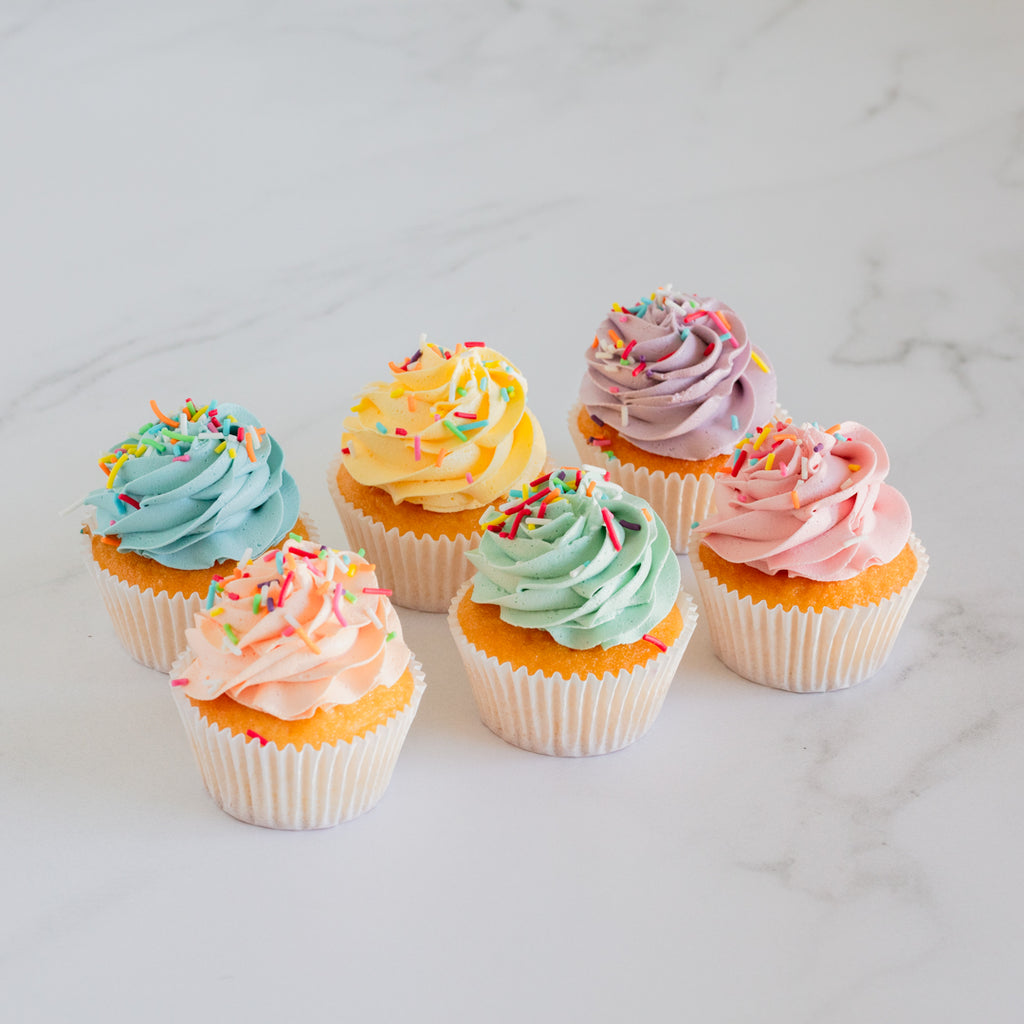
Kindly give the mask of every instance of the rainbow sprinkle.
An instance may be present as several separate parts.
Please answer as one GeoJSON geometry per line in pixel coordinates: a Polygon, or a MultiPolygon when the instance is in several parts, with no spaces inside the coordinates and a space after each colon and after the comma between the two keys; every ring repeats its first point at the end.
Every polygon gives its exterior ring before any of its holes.
{"type": "Polygon", "coordinates": [[[611,542],[616,551],[621,550],[622,546],[615,529],[614,520],[608,508],[602,508],[602,516],[611,542]]]}

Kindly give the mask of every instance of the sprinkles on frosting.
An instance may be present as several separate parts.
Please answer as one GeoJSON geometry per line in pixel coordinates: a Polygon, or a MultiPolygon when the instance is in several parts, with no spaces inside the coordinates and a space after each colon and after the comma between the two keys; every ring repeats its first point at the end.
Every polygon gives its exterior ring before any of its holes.
{"type": "MultiPolygon", "coordinates": [[[[372,576],[364,586],[357,582],[348,590],[336,577],[352,578],[375,570],[375,565],[366,561],[363,549],[358,555],[336,551],[314,542],[299,540],[285,548],[259,557],[259,562],[274,563],[275,576],[257,583],[251,590],[252,560],[240,561],[233,575],[211,582],[203,613],[220,624],[224,650],[236,650],[245,644],[247,630],[275,611],[280,611],[279,643],[293,640],[316,654],[320,653],[317,631],[312,632],[289,611],[289,598],[299,585],[299,574],[308,573],[314,578],[311,592],[323,599],[328,621],[332,619],[342,628],[358,627],[373,623],[380,628],[379,603],[391,597],[391,589],[373,585],[372,576]],[[351,606],[347,613],[342,613],[342,599],[351,606]]],[[[188,686],[188,678],[171,680],[171,686],[188,686]]],[[[260,643],[267,642],[267,636],[261,636],[260,643]]]]}
{"type": "MultiPolygon", "coordinates": [[[[596,405],[618,409],[620,422],[614,423],[617,429],[628,434],[635,401],[647,402],[651,384],[658,384],[670,377],[660,370],[656,364],[677,356],[677,362],[672,364],[677,370],[679,348],[693,335],[692,344],[701,341],[684,360],[690,368],[702,364],[702,373],[713,369],[721,358],[732,360],[733,356],[723,354],[731,350],[745,350],[740,358],[749,353],[750,364],[766,374],[773,373],[765,358],[748,343],[737,338],[727,313],[719,309],[704,308],[700,299],[676,292],[671,284],[666,284],[631,306],[613,303],[608,321],[597,331],[587,358],[603,375],[592,378],[590,386],[600,394],[590,394],[585,401],[588,413],[596,405]],[[631,338],[631,317],[647,318],[653,316],[662,330],[676,330],[679,340],[654,360],[650,347],[631,338]]],[[[729,416],[730,429],[737,435],[746,428],[735,413],[729,416]]],[[[616,457],[612,450],[605,453],[609,460],[616,457]]]]}
{"type": "MultiPolygon", "coordinates": [[[[452,350],[427,342],[422,334],[417,350],[400,363],[387,363],[395,378],[395,385],[386,391],[381,384],[369,385],[351,408],[361,419],[361,425],[396,443],[395,451],[404,450],[411,454],[413,463],[429,461],[440,468],[453,442],[464,444],[476,441],[485,444],[492,423],[502,419],[502,403],[508,403],[523,393],[519,371],[480,341],[460,343],[452,350]],[[434,369],[424,356],[450,361],[455,356],[467,356],[454,371],[441,399],[434,392],[414,394],[416,371],[434,369]],[[404,409],[389,408],[386,396],[404,403],[404,409]],[[406,411],[405,424],[389,428],[387,422],[401,421],[406,411]],[[495,373],[507,375],[510,379],[495,381],[495,373]],[[445,433],[439,436],[432,424],[437,424],[445,433]],[[447,437],[447,448],[440,438],[447,437]]],[[[346,457],[373,456],[369,441],[346,431],[341,452],[346,457]]],[[[473,483],[475,478],[467,474],[467,482],[473,483]]]]}
{"type": "MultiPolygon", "coordinates": [[[[257,462],[257,453],[267,429],[253,425],[221,424],[215,403],[198,408],[190,397],[178,412],[176,419],[166,414],[153,399],[149,401],[156,420],[144,424],[121,445],[100,457],[97,464],[106,477],[106,489],[113,489],[121,470],[130,460],[154,455],[172,454],[172,461],[190,461],[189,450],[196,441],[221,438],[221,442],[214,450],[217,455],[225,451],[231,459],[236,458],[239,450],[244,451],[250,462],[257,462]]],[[[125,487],[116,496],[120,510],[125,511],[125,505],[138,510],[141,506],[140,501],[128,494],[125,487]]]]}
{"type": "MultiPolygon", "coordinates": [[[[827,455],[825,442],[810,443],[810,439],[803,439],[793,426],[791,418],[774,420],[762,427],[755,427],[737,443],[735,460],[729,472],[733,478],[738,477],[745,463],[751,469],[757,467],[760,472],[777,474],[782,478],[792,477],[792,486],[789,492],[789,501],[795,511],[801,509],[804,504],[797,488],[817,472],[823,458],[827,455]],[[784,456],[777,457],[777,449],[787,441],[794,443],[794,449],[784,456]]],[[[856,476],[862,469],[861,464],[851,461],[846,464],[849,475],[839,485],[839,491],[849,490],[856,482],[856,476]]],[[[848,440],[840,431],[841,424],[836,424],[821,433],[828,435],[838,444],[848,440]]],[[[737,489],[734,494],[735,500],[744,503],[750,501],[751,497],[737,489]]],[[[806,424],[812,429],[822,430],[817,424],[806,424]]]]}
{"type": "MultiPolygon", "coordinates": [[[[503,539],[515,539],[523,527],[530,530],[546,521],[546,510],[568,494],[582,493],[600,503],[620,492],[621,488],[611,483],[609,473],[592,466],[582,467],[562,467],[540,477],[526,485],[522,491],[510,491],[510,499],[496,509],[497,515],[480,524],[484,530],[496,533],[503,539]],[[603,485],[610,485],[610,490],[603,485]]],[[[622,550],[624,537],[630,532],[643,530],[641,524],[615,517],[607,506],[602,506],[600,511],[608,541],[616,551],[622,550]]],[[[653,517],[645,506],[641,506],[641,511],[648,523],[653,522],[653,517]]]]}

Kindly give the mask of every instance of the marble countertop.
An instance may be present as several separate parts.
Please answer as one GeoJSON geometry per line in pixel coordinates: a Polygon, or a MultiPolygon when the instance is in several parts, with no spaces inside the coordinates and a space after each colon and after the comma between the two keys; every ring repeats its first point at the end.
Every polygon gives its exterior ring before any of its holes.
{"type": "Polygon", "coordinates": [[[813,1022],[1020,1020],[1024,836],[1021,536],[1024,479],[1002,445],[1024,393],[1024,91],[1021,5],[743,0],[737,4],[236,2],[156,4],[8,0],[0,5],[0,262],[4,364],[0,382],[8,583],[2,590],[0,987],[9,1021],[366,1020],[813,1022]],[[163,679],[121,650],[81,559],[76,515],[57,514],[96,484],[95,456],[158,401],[200,393],[248,405],[273,429],[325,541],[344,542],[324,480],[353,393],[424,333],[445,344],[482,337],[520,364],[556,461],[575,461],[564,423],[592,331],[612,300],[629,301],[665,282],[728,300],[777,366],[781,400],[798,420],[860,419],[888,443],[894,484],[908,497],[932,567],[889,663],[870,683],[830,696],[797,696],[746,683],[717,661],[700,624],[653,732],[626,751],[589,760],[549,759],[511,748],[482,727],[442,617],[404,613],[406,637],[427,671],[428,690],[385,800],[365,817],[328,832],[289,834],[243,825],[219,811],[204,791],[163,679]]]}

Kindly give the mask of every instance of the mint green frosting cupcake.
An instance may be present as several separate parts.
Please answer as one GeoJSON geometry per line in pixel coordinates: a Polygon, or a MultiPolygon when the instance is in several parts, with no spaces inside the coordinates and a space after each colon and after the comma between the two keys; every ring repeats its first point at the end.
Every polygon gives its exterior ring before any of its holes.
{"type": "Polygon", "coordinates": [[[526,494],[511,491],[511,500],[497,508],[491,506],[480,520],[485,529],[479,548],[467,554],[477,571],[473,579],[473,602],[497,605],[503,622],[519,627],[545,630],[562,646],[578,650],[637,642],[668,615],[680,592],[680,570],[665,526],[647,503],[606,478],[605,471],[592,466],[559,468],[530,484],[526,494]]]}

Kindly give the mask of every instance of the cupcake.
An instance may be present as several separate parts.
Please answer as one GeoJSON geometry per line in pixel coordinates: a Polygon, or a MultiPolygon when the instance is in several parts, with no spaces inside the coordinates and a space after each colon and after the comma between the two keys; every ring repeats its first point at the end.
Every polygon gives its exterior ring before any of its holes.
{"type": "Polygon", "coordinates": [[[398,618],[370,563],[361,555],[331,550],[313,542],[297,541],[239,566],[195,618],[195,626],[186,631],[188,646],[172,669],[172,691],[207,789],[223,810],[241,820],[271,828],[302,829],[330,827],[372,808],[385,792],[424,688],[423,673],[404,642],[398,618]]]}
{"type": "Polygon", "coordinates": [[[464,554],[480,540],[479,520],[482,509],[515,493],[538,475],[546,460],[546,446],[540,426],[526,404],[527,383],[518,369],[501,355],[481,342],[470,342],[450,350],[427,343],[399,365],[391,362],[392,380],[370,384],[361,393],[344,428],[340,459],[329,469],[329,487],[351,545],[366,547],[377,564],[382,580],[394,590],[397,604],[425,611],[443,611],[470,570],[464,554]]]}
{"type": "Polygon", "coordinates": [[[587,366],[578,404],[570,414],[569,430],[582,461],[594,461],[600,451],[612,478],[629,491],[645,498],[665,522],[675,552],[686,552],[692,521],[705,518],[712,498],[714,474],[724,468],[735,443],[756,424],[766,422],[776,409],[776,377],[763,353],[751,345],[744,323],[732,309],[716,300],[676,293],[668,285],[627,309],[616,304],[600,326],[586,355],[587,366]]]}
{"type": "Polygon", "coordinates": [[[266,551],[292,533],[309,537],[309,525],[299,520],[299,494],[292,477],[283,470],[283,450],[247,409],[227,403],[198,405],[189,400],[170,417],[151,401],[156,418],[102,455],[99,462],[106,483],[83,500],[94,512],[83,528],[92,569],[113,622],[126,649],[142,664],[166,672],[184,645],[184,631],[215,579],[233,573],[239,559],[266,551]]]}
{"type": "Polygon", "coordinates": [[[654,723],[697,620],[694,602],[680,587],[680,571],[665,526],[645,501],[624,491],[601,468],[562,468],[537,481],[525,497],[486,510],[482,543],[468,556],[477,571],[453,599],[448,619],[484,723],[503,740],[530,751],[561,756],[595,755],[621,749],[647,732],[654,723]]]}
{"type": "Polygon", "coordinates": [[[902,494],[883,482],[890,468],[887,453],[879,438],[858,423],[846,422],[825,430],[775,420],[739,444],[730,470],[715,477],[716,514],[696,529],[690,553],[716,652],[723,662],[746,679],[774,687],[803,692],[835,690],[867,679],[883,666],[928,568],[924,548],[911,532],[910,510],[902,494]]]}

